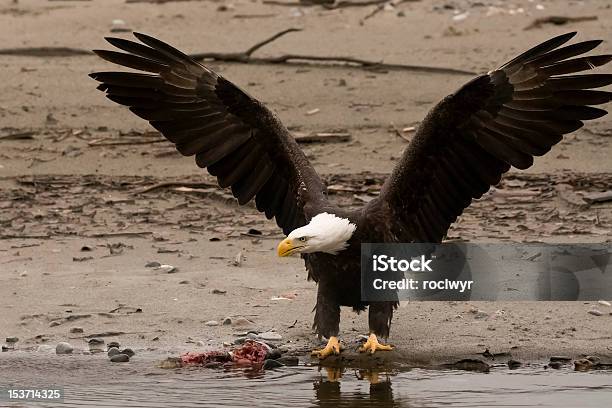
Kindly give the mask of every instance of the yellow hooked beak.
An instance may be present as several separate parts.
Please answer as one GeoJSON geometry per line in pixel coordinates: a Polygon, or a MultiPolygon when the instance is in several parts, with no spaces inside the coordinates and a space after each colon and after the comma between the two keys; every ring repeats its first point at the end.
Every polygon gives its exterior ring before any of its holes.
{"type": "Polygon", "coordinates": [[[293,243],[293,239],[287,238],[282,241],[279,244],[277,248],[277,252],[279,257],[285,257],[291,255],[294,251],[298,249],[299,248],[294,247],[293,243]]]}

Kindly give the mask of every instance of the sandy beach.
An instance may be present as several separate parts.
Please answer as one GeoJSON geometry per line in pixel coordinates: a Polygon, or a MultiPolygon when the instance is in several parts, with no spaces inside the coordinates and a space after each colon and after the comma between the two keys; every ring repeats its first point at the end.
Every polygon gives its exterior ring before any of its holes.
{"type": "MultiPolygon", "coordinates": [[[[311,329],[316,292],[299,258],[277,258],[275,249],[284,234],[251,206],[239,207],[229,192],[214,188],[214,179],[177,153],[169,143],[159,143],[147,123],[105,99],[87,73],[114,68],[97,57],[78,52],[107,47],[103,36],[130,37],[129,29],[152,34],[188,52],[238,52],[290,26],[303,30],[287,34],[257,51],[255,55],[272,57],[287,54],[352,57],[389,63],[453,69],[479,73],[495,68],[519,52],[554,35],[577,30],[578,40],[611,38],[612,6],[606,1],[565,2],[557,1],[410,1],[388,7],[366,18],[377,6],[326,8],[320,6],[263,4],[259,1],[190,1],[161,3],[128,3],[123,0],[87,1],[0,1],[0,338],[19,337],[18,348],[28,350],[65,341],[84,351],[91,336],[119,342],[135,349],[171,354],[221,348],[245,331],[275,331],[283,337],[275,343],[302,357],[319,342],[311,329]],[[560,16],[597,18],[557,25],[546,24],[524,31],[537,18],[560,16]]],[[[296,135],[341,134],[340,140],[300,144],[319,173],[333,189],[332,197],[344,206],[360,205],[375,195],[412,136],[412,129],[435,103],[474,76],[468,74],[301,63],[281,64],[246,64],[212,61],[208,65],[267,104],[296,135]]],[[[389,340],[397,350],[379,357],[421,366],[480,357],[487,350],[522,361],[544,361],[555,355],[612,357],[612,308],[595,302],[403,302],[394,317],[389,340]]],[[[612,242],[612,203],[588,204],[582,196],[612,189],[612,116],[606,115],[567,137],[526,172],[512,171],[504,181],[467,210],[449,232],[450,238],[479,242],[612,242]]],[[[358,335],[367,334],[367,315],[342,310],[341,337],[347,347],[347,359],[357,358],[358,335]]],[[[598,51],[612,54],[612,46],[606,41],[598,51]]]]}

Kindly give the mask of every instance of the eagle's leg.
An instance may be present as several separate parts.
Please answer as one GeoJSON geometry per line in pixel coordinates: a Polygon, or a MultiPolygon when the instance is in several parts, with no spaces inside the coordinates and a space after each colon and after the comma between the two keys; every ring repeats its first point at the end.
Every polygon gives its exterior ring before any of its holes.
{"type": "Polygon", "coordinates": [[[379,350],[388,351],[393,349],[393,347],[389,345],[385,345],[379,342],[378,336],[384,337],[388,337],[390,328],[390,324],[392,317],[395,304],[394,302],[372,302],[369,307],[369,325],[370,333],[367,340],[359,349],[360,352],[368,352],[372,354],[379,350]]]}
{"type": "Polygon", "coordinates": [[[335,289],[329,285],[325,285],[320,282],[318,286],[317,301],[315,308],[315,316],[313,326],[319,336],[323,336],[329,339],[325,348],[318,350],[313,350],[312,355],[323,359],[331,355],[336,355],[340,354],[342,347],[338,339],[340,315],[340,307],[333,294],[335,289]]]}

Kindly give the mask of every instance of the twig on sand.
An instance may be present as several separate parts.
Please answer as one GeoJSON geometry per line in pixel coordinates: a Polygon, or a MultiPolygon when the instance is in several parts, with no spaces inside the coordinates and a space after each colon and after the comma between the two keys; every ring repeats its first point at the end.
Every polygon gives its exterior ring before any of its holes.
{"type": "Polygon", "coordinates": [[[400,64],[390,64],[379,61],[374,61],[357,58],[350,56],[318,56],[299,54],[285,54],[275,57],[253,57],[252,54],[257,50],[288,33],[301,31],[301,28],[290,28],[277,33],[262,41],[257,43],[243,52],[224,53],[210,52],[202,52],[189,55],[196,60],[207,60],[227,62],[271,64],[303,64],[307,62],[321,63],[320,66],[345,67],[358,67],[372,69],[405,70],[432,73],[437,73],[459,75],[473,75],[474,72],[450,68],[400,64]]]}
{"type": "Polygon", "coordinates": [[[94,147],[98,146],[102,146],[125,145],[136,145],[151,144],[158,143],[167,142],[167,139],[163,138],[150,140],[142,140],[124,141],[120,141],[108,142],[106,138],[104,139],[99,139],[91,141],[87,144],[94,147]]]}
{"type": "Polygon", "coordinates": [[[377,7],[369,13],[362,18],[359,22],[360,25],[364,25],[365,21],[373,17],[379,13],[384,10],[387,5],[394,7],[406,2],[415,1],[421,1],[419,0],[386,0],[376,3],[377,7]]]}
{"type": "Polygon", "coordinates": [[[558,16],[549,16],[535,19],[531,24],[524,28],[524,30],[528,30],[536,28],[541,28],[544,24],[560,25],[564,25],[568,23],[580,22],[585,21],[593,21],[599,18],[596,16],[580,16],[576,17],[558,16]]]}
{"type": "Polygon", "coordinates": [[[51,236],[46,234],[36,234],[20,235],[7,234],[3,235],[0,235],[0,240],[9,239],[47,239],[51,238],[51,236]]]}
{"type": "Polygon", "coordinates": [[[33,137],[35,133],[34,131],[24,131],[22,132],[11,133],[4,135],[0,135],[0,140],[19,140],[34,139],[34,137],[33,137]]]}
{"type": "Polygon", "coordinates": [[[397,136],[398,136],[408,142],[412,141],[411,140],[411,139],[406,136],[405,133],[408,132],[413,132],[416,130],[416,126],[411,126],[400,129],[392,122],[390,124],[391,130],[395,132],[397,136]]]}
{"type": "MultiPolygon", "coordinates": [[[[357,58],[350,56],[318,56],[302,54],[285,54],[275,57],[252,57],[253,53],[262,47],[288,33],[302,30],[298,28],[290,28],[277,33],[263,41],[257,43],[245,51],[228,53],[208,52],[195,53],[190,56],[197,60],[258,64],[313,65],[320,67],[360,68],[374,70],[398,70],[429,73],[434,74],[461,75],[474,75],[475,72],[457,69],[406,64],[394,64],[357,58]]],[[[23,48],[0,49],[0,55],[6,55],[36,57],[66,57],[96,55],[89,50],[63,47],[26,47],[23,48]]]]}
{"type": "Polygon", "coordinates": [[[141,232],[118,232],[102,233],[98,233],[83,235],[83,237],[88,238],[98,238],[117,237],[121,236],[130,237],[139,237],[151,235],[154,233],[151,231],[143,231],[141,232]]]}
{"type": "Polygon", "coordinates": [[[218,187],[218,185],[214,183],[202,182],[180,182],[162,182],[152,185],[137,191],[131,194],[137,195],[142,194],[153,191],[158,189],[170,187],[182,187],[203,188],[218,187]]]}
{"type": "MultiPolygon", "coordinates": [[[[360,7],[365,7],[373,5],[377,5],[388,2],[390,0],[371,0],[357,1],[341,0],[337,1],[331,0],[314,0],[292,1],[268,0],[264,0],[262,4],[272,5],[294,7],[300,7],[315,6],[319,5],[330,10],[343,8],[360,7]]],[[[408,1],[421,1],[419,0],[405,0],[408,1]]]]}
{"type": "Polygon", "coordinates": [[[25,47],[21,48],[16,48],[0,49],[0,55],[20,56],[31,57],[67,57],[87,55],[94,55],[91,51],[83,49],[64,47],[25,47]]]}
{"type": "Polygon", "coordinates": [[[352,137],[350,133],[344,132],[320,132],[318,133],[301,135],[297,134],[293,136],[298,143],[308,144],[313,143],[339,143],[346,142],[350,141],[352,137]]]}

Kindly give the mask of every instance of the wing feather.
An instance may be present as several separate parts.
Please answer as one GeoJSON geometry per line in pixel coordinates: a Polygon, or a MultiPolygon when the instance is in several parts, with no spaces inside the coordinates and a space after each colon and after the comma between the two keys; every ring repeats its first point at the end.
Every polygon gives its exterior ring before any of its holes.
{"type": "Polygon", "coordinates": [[[187,156],[195,156],[196,164],[216,176],[220,187],[229,187],[241,205],[255,198],[257,208],[269,218],[276,217],[277,223],[287,235],[293,229],[304,224],[325,204],[324,185],[289,132],[266,107],[233,84],[170,45],[145,34],[133,33],[141,43],[117,38],[107,38],[108,42],[123,52],[100,50],[94,51],[103,59],[124,67],[146,72],[96,72],[89,76],[102,83],[97,87],[113,102],[127,106],[134,114],[146,120],[176,146],[179,152],[187,156]]]}
{"type": "Polygon", "coordinates": [[[612,93],[595,89],[612,84],[612,74],[576,74],[605,64],[612,60],[610,55],[583,56],[601,44],[600,40],[586,41],[564,46],[576,33],[569,33],[551,39],[527,51],[495,70],[474,79],[438,104],[427,116],[382,189],[379,197],[369,203],[372,208],[391,212],[390,216],[398,220],[398,225],[389,226],[391,236],[400,241],[441,241],[451,224],[474,199],[482,196],[492,185],[496,185],[510,168],[526,169],[533,164],[534,156],[540,156],[546,153],[567,134],[580,128],[584,121],[600,118],[608,112],[592,106],[609,103],[612,99],[612,93]]]}

